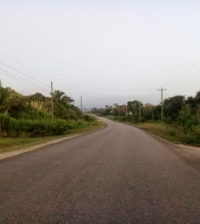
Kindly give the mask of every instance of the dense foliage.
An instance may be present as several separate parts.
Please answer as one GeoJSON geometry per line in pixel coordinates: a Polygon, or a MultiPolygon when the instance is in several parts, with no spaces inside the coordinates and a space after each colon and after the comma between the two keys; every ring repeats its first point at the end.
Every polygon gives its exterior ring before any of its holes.
{"type": "MultiPolygon", "coordinates": [[[[164,120],[161,125],[165,125],[170,135],[175,137],[181,141],[185,143],[200,144],[200,91],[193,97],[184,98],[186,96],[176,96],[169,98],[164,101],[164,120]]],[[[119,105],[115,104],[112,106],[106,106],[105,108],[99,109],[94,108],[91,112],[106,116],[112,116],[113,119],[117,119],[123,121],[131,122],[136,123],[147,122],[156,123],[160,123],[161,117],[161,105],[157,105],[147,104],[143,105],[140,101],[135,100],[129,102],[125,105],[119,105]]],[[[155,127],[155,125],[151,125],[151,127],[155,127]]]]}
{"type": "Polygon", "coordinates": [[[70,130],[74,129],[83,128],[88,126],[90,122],[94,121],[94,118],[82,114],[80,110],[72,104],[74,101],[63,92],[58,90],[54,91],[52,95],[53,97],[53,112],[54,118],[52,122],[52,98],[44,96],[40,93],[36,93],[29,96],[25,96],[8,87],[5,88],[0,85],[0,136],[5,137],[19,137],[23,136],[32,137],[38,136],[57,135],[63,134],[70,130]]]}

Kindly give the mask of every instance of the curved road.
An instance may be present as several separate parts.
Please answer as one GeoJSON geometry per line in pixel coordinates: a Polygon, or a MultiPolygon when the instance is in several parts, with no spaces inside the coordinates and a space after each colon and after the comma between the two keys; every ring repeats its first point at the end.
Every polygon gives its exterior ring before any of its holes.
{"type": "Polygon", "coordinates": [[[140,130],[126,125],[103,119],[108,124],[106,128],[91,134],[85,135],[18,156],[0,161],[0,224],[102,224],[132,224],[136,223],[145,224],[163,224],[167,223],[188,224],[200,224],[200,174],[198,170],[183,160],[167,146],[140,130]]]}

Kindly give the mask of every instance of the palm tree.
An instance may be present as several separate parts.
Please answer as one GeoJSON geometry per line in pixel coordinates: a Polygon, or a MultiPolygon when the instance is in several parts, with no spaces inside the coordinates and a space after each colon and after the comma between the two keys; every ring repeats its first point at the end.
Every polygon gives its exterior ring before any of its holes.
{"type": "Polygon", "coordinates": [[[74,100],[68,96],[63,92],[59,90],[55,90],[53,93],[53,96],[54,100],[56,103],[69,104],[73,102],[74,102],[74,100]]]}

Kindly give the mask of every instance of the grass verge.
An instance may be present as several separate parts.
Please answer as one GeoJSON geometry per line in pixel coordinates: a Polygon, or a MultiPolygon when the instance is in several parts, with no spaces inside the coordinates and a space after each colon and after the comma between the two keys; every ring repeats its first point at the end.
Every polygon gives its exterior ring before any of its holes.
{"type": "Polygon", "coordinates": [[[104,127],[105,124],[103,122],[99,121],[94,121],[96,122],[92,122],[89,126],[84,128],[71,130],[68,134],[59,136],[55,136],[37,137],[28,137],[22,138],[24,137],[14,138],[4,137],[0,137],[0,153],[10,152],[23,149],[34,146],[38,144],[46,143],[51,140],[59,139],[60,138],[73,136],[73,135],[86,133],[97,130],[103,127],[104,127]]]}
{"type": "Polygon", "coordinates": [[[141,129],[145,130],[154,134],[158,136],[174,143],[179,144],[181,143],[181,141],[178,137],[179,133],[180,135],[180,130],[175,130],[175,128],[171,127],[168,125],[164,123],[160,122],[147,122],[143,123],[139,123],[135,125],[134,126],[141,129]]]}
{"type": "Polygon", "coordinates": [[[200,146],[200,136],[199,131],[194,132],[189,132],[185,133],[183,128],[179,126],[172,126],[165,123],[159,122],[147,122],[143,123],[140,123],[135,126],[137,127],[150,132],[154,134],[171,142],[178,144],[184,144],[194,146],[200,146]]]}
{"type": "Polygon", "coordinates": [[[155,135],[167,140],[176,144],[184,144],[194,146],[200,146],[200,134],[196,133],[185,133],[182,127],[178,126],[174,126],[167,124],[163,122],[156,122],[156,121],[136,123],[119,119],[115,119],[112,117],[108,117],[106,118],[110,119],[124,123],[144,130],[155,135]]]}

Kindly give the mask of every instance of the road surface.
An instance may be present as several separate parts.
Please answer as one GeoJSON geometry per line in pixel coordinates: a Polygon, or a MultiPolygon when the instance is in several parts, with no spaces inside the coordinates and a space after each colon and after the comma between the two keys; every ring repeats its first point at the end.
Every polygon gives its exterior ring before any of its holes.
{"type": "Polygon", "coordinates": [[[191,165],[183,160],[167,146],[142,131],[129,126],[111,121],[105,120],[108,125],[105,129],[73,139],[69,140],[11,158],[0,161],[0,224],[102,224],[132,224],[136,223],[155,224],[175,223],[180,224],[200,224],[200,172],[191,165]]]}

